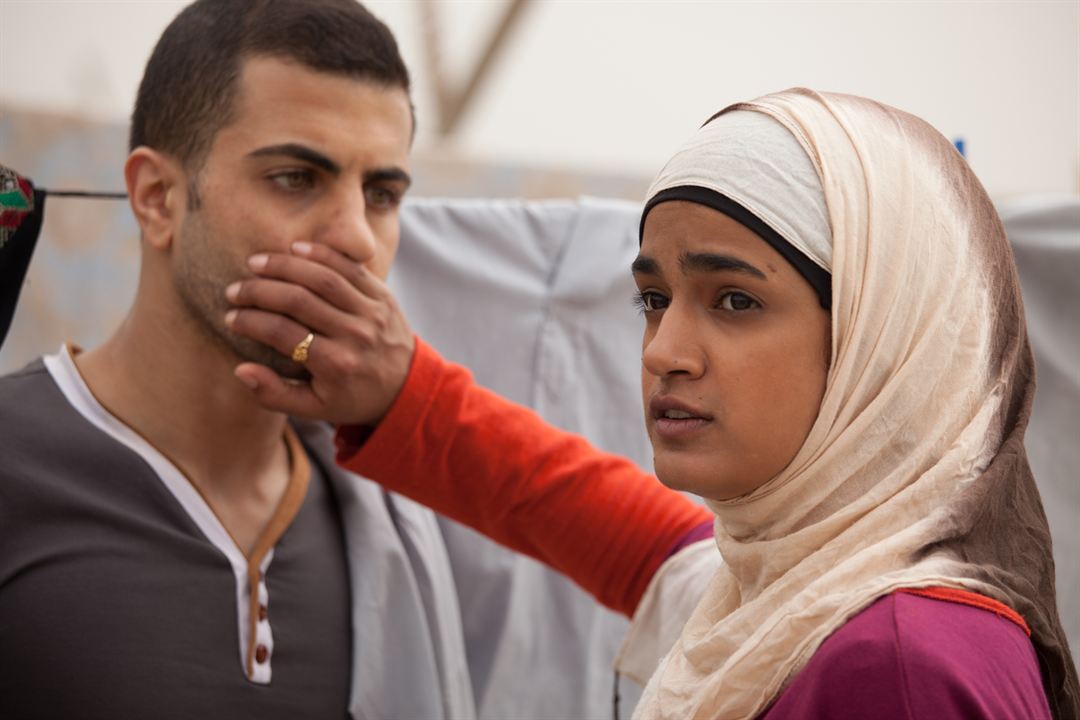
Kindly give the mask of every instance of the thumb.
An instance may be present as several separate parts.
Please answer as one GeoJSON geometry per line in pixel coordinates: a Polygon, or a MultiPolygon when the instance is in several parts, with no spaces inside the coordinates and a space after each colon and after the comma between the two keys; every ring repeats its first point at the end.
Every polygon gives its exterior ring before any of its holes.
{"type": "Polygon", "coordinates": [[[322,404],[307,382],[286,381],[268,367],[255,363],[242,363],[234,369],[234,376],[252,391],[260,405],[269,410],[306,418],[318,418],[322,404]]]}

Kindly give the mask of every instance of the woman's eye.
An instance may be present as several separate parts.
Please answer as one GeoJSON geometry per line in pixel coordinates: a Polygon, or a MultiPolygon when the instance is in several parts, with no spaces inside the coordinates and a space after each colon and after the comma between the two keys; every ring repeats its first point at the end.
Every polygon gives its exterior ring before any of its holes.
{"type": "Polygon", "coordinates": [[[721,296],[719,305],[722,309],[730,311],[741,311],[750,310],[761,306],[758,302],[746,294],[739,292],[728,292],[721,296]]]}
{"type": "Polygon", "coordinates": [[[367,204],[371,207],[377,209],[390,209],[396,207],[400,201],[398,194],[392,190],[381,186],[373,186],[365,189],[365,196],[367,204]]]}
{"type": "Polygon", "coordinates": [[[302,170],[294,170],[292,171],[282,172],[271,176],[271,180],[283,189],[292,192],[302,191],[311,188],[314,184],[314,179],[313,175],[310,171],[302,170]]]}
{"type": "Polygon", "coordinates": [[[665,309],[668,304],[668,299],[659,293],[647,290],[635,294],[633,299],[635,307],[641,312],[653,312],[665,309]]]}

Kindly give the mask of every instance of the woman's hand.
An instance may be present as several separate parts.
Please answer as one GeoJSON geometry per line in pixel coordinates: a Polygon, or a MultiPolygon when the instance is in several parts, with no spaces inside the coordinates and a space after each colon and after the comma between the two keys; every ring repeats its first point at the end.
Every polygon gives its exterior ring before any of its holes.
{"type": "Polygon", "coordinates": [[[319,419],[338,424],[374,425],[386,414],[406,380],[415,348],[413,335],[397,303],[384,282],[362,266],[324,244],[295,243],[291,254],[263,254],[250,257],[249,266],[257,277],[233,283],[225,293],[235,308],[226,315],[226,324],[232,331],[275,349],[285,357],[300,361],[311,377],[306,380],[287,380],[265,365],[249,362],[241,363],[234,371],[237,378],[250,387],[263,407],[296,416],[319,419]],[[310,332],[313,336],[307,346],[304,360],[303,344],[310,332]]]}

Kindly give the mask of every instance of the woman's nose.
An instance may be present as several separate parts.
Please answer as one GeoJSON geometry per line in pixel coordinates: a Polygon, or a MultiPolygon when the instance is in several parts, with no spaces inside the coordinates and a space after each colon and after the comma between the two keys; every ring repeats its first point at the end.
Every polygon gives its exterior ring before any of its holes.
{"type": "Polygon", "coordinates": [[[700,377],[705,369],[705,358],[700,345],[699,333],[695,332],[693,319],[686,314],[674,311],[674,307],[669,307],[661,317],[653,331],[647,328],[643,346],[642,361],[644,368],[652,375],[662,377],[674,374],[686,375],[691,378],[700,377]]]}

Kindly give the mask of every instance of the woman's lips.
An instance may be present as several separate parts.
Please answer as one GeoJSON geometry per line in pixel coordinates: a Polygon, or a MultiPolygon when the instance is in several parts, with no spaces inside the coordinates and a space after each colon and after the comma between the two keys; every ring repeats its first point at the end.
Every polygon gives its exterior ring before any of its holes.
{"type": "Polygon", "coordinates": [[[713,419],[708,413],[672,396],[654,396],[650,401],[650,409],[657,435],[664,439],[682,439],[692,435],[709,425],[713,419]]]}
{"type": "Polygon", "coordinates": [[[657,435],[664,439],[681,439],[691,435],[707,426],[711,421],[701,417],[683,418],[671,418],[661,417],[653,420],[657,435]]]}

